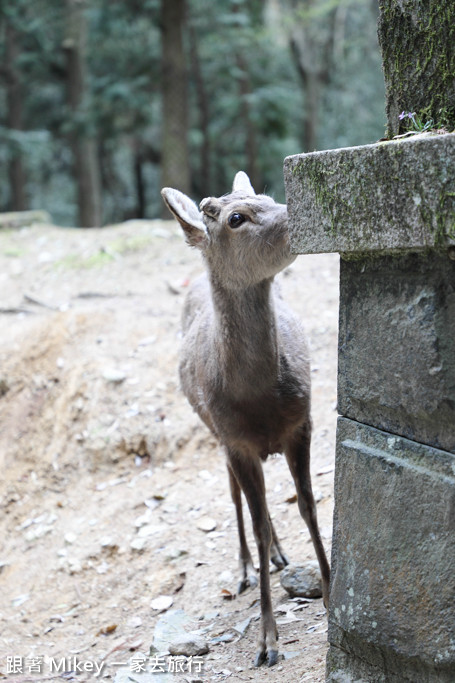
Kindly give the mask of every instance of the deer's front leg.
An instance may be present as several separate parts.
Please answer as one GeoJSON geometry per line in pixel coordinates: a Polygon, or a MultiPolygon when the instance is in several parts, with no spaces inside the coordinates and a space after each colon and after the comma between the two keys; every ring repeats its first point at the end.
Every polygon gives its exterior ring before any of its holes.
{"type": "Polygon", "coordinates": [[[269,571],[270,549],[272,541],[272,530],[266,502],[264,480],[261,462],[259,458],[251,455],[228,451],[228,462],[231,469],[246,498],[251,514],[254,533],[258,549],[260,568],[261,628],[258,647],[255,660],[255,666],[259,666],[267,660],[269,667],[276,663],[278,655],[277,638],[277,630],[272,608],[269,571]]]}

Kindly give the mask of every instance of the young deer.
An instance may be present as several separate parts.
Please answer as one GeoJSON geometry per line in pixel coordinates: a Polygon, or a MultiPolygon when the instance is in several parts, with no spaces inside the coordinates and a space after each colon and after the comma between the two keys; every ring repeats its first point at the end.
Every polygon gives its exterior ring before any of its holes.
{"type": "Polygon", "coordinates": [[[164,187],[162,194],[165,202],[182,226],[187,243],[202,252],[207,272],[193,283],[186,300],[183,313],[183,345],[179,370],[182,388],[192,407],[221,443],[226,453],[231,493],[236,508],[240,547],[241,575],[238,592],[258,583],[244,531],[241,496],[243,490],[250,510],[260,563],[261,630],[255,665],[259,667],[265,660],[270,667],[277,662],[277,630],[271,603],[269,559],[280,569],[289,562],[282,551],[268,512],[261,460],[265,461],[269,454],[284,452],[296,486],[299,510],[309,529],[321,570],[324,602],[328,603],[330,570],[319,532],[310,477],[310,375],[307,345],[302,331],[296,319],[283,303],[273,283],[274,277],[296,258],[290,253],[286,208],[265,195],[256,195],[246,174],[240,171],[235,177],[232,193],[219,198],[205,198],[198,208],[187,196],[176,190],[164,187]]]}

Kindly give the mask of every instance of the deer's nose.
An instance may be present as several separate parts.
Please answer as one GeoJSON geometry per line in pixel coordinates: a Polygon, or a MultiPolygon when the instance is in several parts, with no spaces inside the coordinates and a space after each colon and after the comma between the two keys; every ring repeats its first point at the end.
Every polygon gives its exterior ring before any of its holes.
{"type": "Polygon", "coordinates": [[[206,215],[215,219],[219,216],[220,212],[220,208],[212,198],[205,198],[200,202],[199,209],[206,215]]]}

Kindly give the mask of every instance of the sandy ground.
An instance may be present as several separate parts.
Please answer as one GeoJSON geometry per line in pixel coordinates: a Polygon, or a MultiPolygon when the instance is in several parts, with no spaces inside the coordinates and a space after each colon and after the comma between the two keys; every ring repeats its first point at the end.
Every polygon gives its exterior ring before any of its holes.
{"type": "MultiPolygon", "coordinates": [[[[322,600],[293,602],[281,587],[278,573],[272,576],[274,606],[279,626],[281,659],[273,669],[252,668],[260,609],[257,588],[235,597],[238,570],[236,525],[223,459],[214,440],[192,412],[179,389],[177,374],[180,313],[187,284],[202,270],[200,257],[186,246],[175,222],[133,222],[97,230],[81,231],[41,225],[0,233],[0,587],[0,680],[125,681],[260,681],[292,683],[324,681],[327,622],[322,600]],[[149,658],[152,644],[159,648],[169,630],[201,632],[211,650],[190,666],[166,657],[164,670],[180,665],[179,673],[153,673],[134,672],[141,655],[149,658]]],[[[314,422],[312,468],[320,525],[326,549],[330,551],[336,406],[336,355],[338,288],[338,256],[301,256],[281,277],[283,294],[304,323],[311,345],[314,422]]],[[[294,490],[283,456],[275,456],[264,464],[270,510],[285,550],[293,561],[314,560],[313,548],[293,498],[294,490]]]]}

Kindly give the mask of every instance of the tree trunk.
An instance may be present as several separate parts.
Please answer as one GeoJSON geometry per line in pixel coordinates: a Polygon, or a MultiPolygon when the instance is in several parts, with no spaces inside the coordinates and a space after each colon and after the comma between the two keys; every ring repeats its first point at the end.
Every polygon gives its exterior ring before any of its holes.
{"type": "MultiPolygon", "coordinates": [[[[328,8],[319,20],[321,26],[305,17],[301,19],[295,14],[290,34],[290,48],[302,84],[305,111],[304,115],[302,137],[303,151],[308,152],[314,151],[318,145],[318,132],[319,110],[323,89],[330,81],[333,58],[340,55],[344,38],[345,9],[341,6],[340,14],[337,9],[328,8]]],[[[313,0],[307,0],[304,4],[304,9],[309,12],[317,5],[313,0]]],[[[295,10],[298,4],[294,0],[292,4],[295,10]]]]}
{"type": "MultiPolygon", "coordinates": [[[[173,187],[187,194],[190,194],[190,180],[188,139],[188,116],[186,63],[183,45],[183,30],[185,22],[185,0],[161,0],[162,56],[162,179],[162,185],[173,187]]],[[[169,215],[166,209],[162,216],[169,215]]]]}
{"type": "Polygon", "coordinates": [[[204,196],[212,196],[211,148],[211,142],[209,132],[210,113],[209,106],[209,102],[202,72],[199,56],[196,31],[191,25],[189,28],[190,50],[193,75],[195,80],[195,84],[198,108],[199,112],[199,127],[201,131],[203,140],[201,148],[200,159],[200,167],[197,179],[195,185],[199,195],[204,196]]]}
{"type": "Polygon", "coordinates": [[[410,0],[405,3],[394,0],[381,0],[380,5],[381,12],[378,28],[378,36],[382,53],[386,90],[386,110],[388,122],[388,133],[390,137],[406,131],[409,118],[399,119],[402,112],[415,114],[424,123],[432,118],[434,126],[445,126],[452,131],[455,125],[455,5],[453,0],[443,0],[436,2],[410,0]]]}
{"type": "Polygon", "coordinates": [[[245,134],[246,171],[254,188],[259,192],[262,190],[262,183],[258,168],[258,144],[256,128],[252,120],[248,96],[252,93],[251,84],[249,76],[247,63],[242,54],[239,53],[237,57],[237,66],[242,74],[239,80],[239,86],[242,116],[245,134]]]}
{"type": "Polygon", "coordinates": [[[303,139],[304,150],[308,152],[316,151],[317,147],[318,117],[320,101],[320,85],[317,73],[313,70],[309,70],[306,76],[305,101],[306,103],[304,120],[303,139]]]}
{"type": "Polygon", "coordinates": [[[301,136],[302,144],[304,152],[314,151],[316,148],[317,124],[317,117],[319,102],[319,89],[317,83],[317,75],[313,70],[313,66],[308,66],[308,60],[303,58],[303,52],[309,57],[310,51],[305,44],[303,50],[299,44],[295,31],[290,40],[291,51],[294,61],[302,86],[304,97],[304,105],[303,124],[301,136]]]}
{"type": "Polygon", "coordinates": [[[135,141],[134,150],[134,173],[136,193],[136,209],[135,213],[137,218],[144,219],[146,211],[146,203],[145,184],[143,170],[144,159],[139,147],[139,141],[135,141]]]}
{"type": "MultiPolygon", "coordinates": [[[[7,84],[7,125],[10,130],[22,131],[22,95],[20,79],[16,64],[19,53],[18,37],[15,30],[7,19],[5,29],[5,69],[7,84]]],[[[10,203],[12,211],[24,211],[27,207],[25,188],[25,175],[21,150],[18,145],[11,144],[10,148],[9,173],[10,192],[11,196],[10,203]]]]}
{"type": "MultiPolygon", "coordinates": [[[[252,119],[249,98],[252,92],[251,81],[248,68],[248,61],[245,57],[244,51],[240,48],[237,52],[236,57],[236,63],[238,71],[240,75],[238,80],[240,100],[241,114],[245,136],[246,171],[256,191],[261,191],[262,185],[262,180],[258,168],[258,137],[256,127],[252,119]]],[[[240,10],[240,5],[234,3],[232,7],[232,12],[235,16],[240,10]]]]}
{"type": "Polygon", "coordinates": [[[87,113],[83,111],[87,101],[85,53],[85,44],[86,24],[84,12],[85,0],[67,0],[67,19],[66,36],[63,46],[66,50],[67,60],[67,83],[68,103],[73,115],[73,130],[71,134],[71,143],[74,159],[74,173],[77,187],[79,222],[80,227],[95,227],[101,225],[101,189],[99,160],[96,139],[87,133],[87,113]]]}

